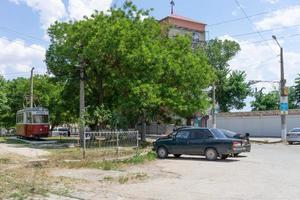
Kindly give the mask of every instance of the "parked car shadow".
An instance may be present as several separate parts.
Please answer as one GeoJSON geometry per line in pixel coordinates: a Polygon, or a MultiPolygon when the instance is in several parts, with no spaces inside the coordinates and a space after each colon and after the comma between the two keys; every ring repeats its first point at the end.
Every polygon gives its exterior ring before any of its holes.
{"type": "Polygon", "coordinates": [[[300,142],[293,142],[292,144],[288,144],[291,145],[300,145],[300,142]]]}
{"type": "Polygon", "coordinates": [[[230,158],[243,158],[248,156],[245,155],[239,155],[235,156],[230,158]]]}
{"type": "Polygon", "coordinates": [[[181,157],[177,158],[172,156],[168,157],[165,159],[172,160],[176,160],[191,161],[198,161],[213,162],[223,162],[227,163],[241,161],[235,157],[230,157],[224,160],[218,159],[214,161],[209,161],[204,157],[192,156],[194,157],[186,156],[181,157]]]}

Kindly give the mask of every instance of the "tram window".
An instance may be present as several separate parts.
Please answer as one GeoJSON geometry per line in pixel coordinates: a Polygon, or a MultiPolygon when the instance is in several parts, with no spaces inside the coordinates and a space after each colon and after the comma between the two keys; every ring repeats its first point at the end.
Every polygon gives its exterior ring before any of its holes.
{"type": "Polygon", "coordinates": [[[27,123],[32,123],[32,114],[33,113],[29,112],[25,115],[27,115],[27,123]]]}
{"type": "Polygon", "coordinates": [[[17,123],[23,123],[23,114],[18,114],[16,119],[17,123]]]}
{"type": "Polygon", "coordinates": [[[33,115],[33,123],[48,123],[48,115],[33,115]]]}

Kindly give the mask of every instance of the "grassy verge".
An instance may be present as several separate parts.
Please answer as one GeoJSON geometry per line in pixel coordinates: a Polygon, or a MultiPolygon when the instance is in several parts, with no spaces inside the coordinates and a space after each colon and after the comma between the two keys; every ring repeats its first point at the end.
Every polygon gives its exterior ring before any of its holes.
{"type": "Polygon", "coordinates": [[[12,137],[0,137],[0,143],[13,144],[21,144],[25,146],[30,146],[29,144],[20,140],[17,140],[12,137]]]}
{"type": "Polygon", "coordinates": [[[116,156],[116,152],[114,149],[102,151],[96,150],[90,150],[86,152],[86,159],[82,159],[82,151],[78,148],[72,148],[68,149],[57,150],[51,151],[51,155],[48,157],[51,167],[66,168],[93,168],[107,170],[118,170],[130,165],[142,164],[146,162],[151,161],[156,159],[156,154],[152,152],[145,151],[135,155],[135,150],[129,149],[127,151],[123,150],[119,155],[119,159],[118,160],[116,156]],[[124,156],[123,160],[120,158],[121,156],[124,156]]]}

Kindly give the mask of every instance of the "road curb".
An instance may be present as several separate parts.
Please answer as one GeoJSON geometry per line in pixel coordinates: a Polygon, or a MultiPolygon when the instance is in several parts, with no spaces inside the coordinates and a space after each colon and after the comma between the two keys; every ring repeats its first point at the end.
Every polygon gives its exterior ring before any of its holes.
{"type": "Polygon", "coordinates": [[[273,144],[282,143],[282,140],[275,141],[261,140],[251,140],[250,138],[250,142],[253,143],[268,144],[273,144]]]}

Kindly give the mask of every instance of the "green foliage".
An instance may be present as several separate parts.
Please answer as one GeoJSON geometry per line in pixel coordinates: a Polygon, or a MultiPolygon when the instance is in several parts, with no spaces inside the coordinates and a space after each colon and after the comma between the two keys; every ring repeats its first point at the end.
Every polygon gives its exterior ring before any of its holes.
{"type": "Polygon", "coordinates": [[[7,83],[4,78],[0,75],[0,127],[7,127],[6,118],[8,117],[10,110],[9,106],[8,105],[7,90],[6,86],[7,83]]]}
{"type": "Polygon", "coordinates": [[[294,87],[295,91],[294,95],[295,103],[297,108],[300,108],[300,74],[298,74],[298,76],[295,80],[295,85],[294,87]]]}
{"type": "Polygon", "coordinates": [[[279,92],[275,90],[265,94],[261,91],[264,89],[262,89],[259,91],[254,93],[255,100],[251,102],[251,106],[253,111],[257,111],[274,110],[278,110],[279,108],[279,92]]]}
{"type": "Polygon", "coordinates": [[[112,115],[111,111],[102,104],[102,105],[94,107],[96,108],[91,107],[87,107],[85,114],[85,121],[86,125],[97,126],[98,130],[100,128],[105,128],[106,125],[110,125],[110,123],[112,119],[112,115]]]}
{"type": "Polygon", "coordinates": [[[67,80],[62,94],[69,103],[67,109],[72,116],[78,117],[78,105],[79,97],[77,92],[79,79],[78,66],[84,67],[86,78],[86,104],[94,108],[103,105],[110,111],[112,124],[121,128],[132,127],[140,120],[144,119],[143,113],[146,113],[146,119],[159,115],[161,108],[184,117],[193,115],[197,111],[205,110],[209,104],[209,99],[203,91],[213,82],[214,74],[203,51],[199,49],[193,50],[190,38],[186,36],[179,36],[172,39],[164,36],[160,25],[152,16],[141,20],[143,16],[148,16],[149,11],[138,10],[130,1],[126,1],[123,8],[112,8],[108,16],[102,12],[97,12],[81,21],[61,22],[52,25],[48,31],[51,42],[46,54],[46,63],[51,72],[59,80],[67,80]]]}
{"type": "MultiPolygon", "coordinates": [[[[75,121],[65,108],[69,104],[62,98],[61,94],[64,89],[64,83],[58,81],[54,78],[50,77],[46,75],[34,75],[34,105],[44,107],[49,109],[50,115],[50,120],[53,125],[57,125],[66,122],[70,122],[75,121]]],[[[2,118],[1,122],[5,124],[6,127],[11,127],[15,125],[15,120],[16,112],[21,109],[29,105],[29,93],[30,83],[29,79],[25,78],[19,78],[7,81],[6,85],[7,95],[7,104],[10,109],[5,116],[5,118],[2,118]]]]}
{"type": "Polygon", "coordinates": [[[289,109],[296,109],[300,107],[297,103],[297,97],[296,93],[295,86],[291,86],[293,87],[289,87],[288,100],[289,109]]]}
{"type": "Polygon", "coordinates": [[[227,112],[233,109],[242,109],[245,105],[244,101],[246,97],[250,94],[250,89],[247,83],[245,82],[246,76],[245,72],[241,71],[230,71],[228,62],[241,50],[239,44],[234,41],[213,39],[208,42],[206,48],[206,53],[209,59],[209,63],[215,68],[217,77],[215,82],[216,88],[216,101],[219,105],[222,112],[227,112]]]}

